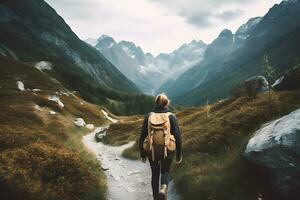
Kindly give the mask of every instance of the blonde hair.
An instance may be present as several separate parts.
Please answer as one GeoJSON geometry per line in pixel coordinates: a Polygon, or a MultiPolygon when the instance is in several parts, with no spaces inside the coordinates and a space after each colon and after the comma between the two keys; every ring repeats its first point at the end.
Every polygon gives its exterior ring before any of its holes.
{"type": "Polygon", "coordinates": [[[170,101],[167,96],[163,93],[158,95],[157,95],[155,99],[156,105],[157,107],[161,108],[168,107],[170,102],[170,101]]]}

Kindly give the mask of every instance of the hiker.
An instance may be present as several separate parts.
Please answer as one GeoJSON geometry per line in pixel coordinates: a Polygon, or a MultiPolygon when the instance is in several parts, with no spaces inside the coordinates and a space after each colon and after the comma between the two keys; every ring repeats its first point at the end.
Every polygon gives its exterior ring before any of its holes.
{"type": "Polygon", "coordinates": [[[153,112],[149,113],[144,120],[139,142],[140,154],[143,162],[146,162],[147,156],[150,163],[152,174],[151,182],[154,200],[167,200],[167,194],[168,184],[171,179],[170,170],[171,164],[174,156],[176,153],[176,163],[179,164],[182,162],[181,145],[181,135],[175,115],[171,113],[168,107],[170,102],[168,98],[165,94],[159,94],[155,100],[156,106],[153,112]],[[161,186],[159,190],[159,178],[161,175],[161,186]]]}

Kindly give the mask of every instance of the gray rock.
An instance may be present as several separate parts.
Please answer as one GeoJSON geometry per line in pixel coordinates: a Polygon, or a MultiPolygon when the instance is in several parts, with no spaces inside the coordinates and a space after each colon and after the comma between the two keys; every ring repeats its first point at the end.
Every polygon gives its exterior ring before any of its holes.
{"type": "Polygon", "coordinates": [[[101,168],[104,172],[105,171],[109,170],[109,167],[105,166],[102,165],[101,168]]]}
{"type": "Polygon", "coordinates": [[[246,80],[244,84],[245,84],[245,88],[249,98],[255,98],[258,93],[260,93],[267,92],[269,88],[269,84],[267,80],[264,76],[255,76],[246,80]]]}
{"type": "Polygon", "coordinates": [[[300,68],[296,68],[289,71],[282,76],[278,79],[275,82],[272,86],[274,90],[278,91],[282,91],[295,90],[300,89],[300,68]]]}
{"type": "Polygon", "coordinates": [[[106,135],[108,128],[109,127],[102,127],[98,130],[96,130],[95,136],[95,140],[98,142],[100,142],[106,135]]]}
{"type": "Polygon", "coordinates": [[[267,168],[270,173],[269,179],[272,185],[284,199],[298,199],[299,195],[300,181],[300,109],[299,109],[283,117],[266,124],[261,129],[260,128],[250,140],[246,148],[244,155],[249,160],[260,166],[267,168]]]}
{"type": "Polygon", "coordinates": [[[74,124],[79,127],[85,126],[86,124],[84,120],[85,119],[80,118],[76,118],[74,121],[74,124]]]}

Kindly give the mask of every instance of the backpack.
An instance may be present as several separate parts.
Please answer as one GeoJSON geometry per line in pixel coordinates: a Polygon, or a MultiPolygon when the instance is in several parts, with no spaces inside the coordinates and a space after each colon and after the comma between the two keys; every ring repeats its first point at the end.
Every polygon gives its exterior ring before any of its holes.
{"type": "Polygon", "coordinates": [[[176,148],[176,145],[174,135],[171,134],[171,130],[169,117],[171,114],[170,112],[166,113],[155,113],[151,112],[149,116],[148,121],[148,135],[145,139],[143,146],[144,149],[147,153],[152,155],[152,159],[154,162],[155,156],[162,157],[166,158],[169,151],[170,152],[174,152],[176,148]]]}

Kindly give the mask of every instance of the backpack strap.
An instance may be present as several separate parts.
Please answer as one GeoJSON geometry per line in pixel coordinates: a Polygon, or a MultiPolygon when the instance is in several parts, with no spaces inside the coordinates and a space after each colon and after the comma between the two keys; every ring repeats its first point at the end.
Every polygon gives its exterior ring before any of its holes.
{"type": "Polygon", "coordinates": [[[150,112],[149,114],[148,123],[148,139],[150,148],[149,150],[151,151],[153,163],[155,158],[153,157],[155,156],[154,153],[153,138],[153,134],[154,134],[153,130],[151,130],[149,126],[150,124],[149,119],[152,114],[154,114],[154,112],[150,112]]]}
{"type": "Polygon", "coordinates": [[[168,112],[166,113],[168,117],[173,114],[170,112],[168,112]]]}
{"type": "MultiPolygon", "coordinates": [[[[167,153],[167,145],[168,145],[170,141],[170,137],[171,133],[170,131],[172,130],[168,130],[168,133],[165,133],[165,138],[164,153],[164,158],[166,158],[168,154],[167,153]]],[[[166,114],[168,117],[169,118],[170,114],[171,115],[173,114],[171,112],[167,112],[166,114]]],[[[169,129],[171,129],[170,124],[170,120],[168,119],[169,120],[169,129]]]]}

